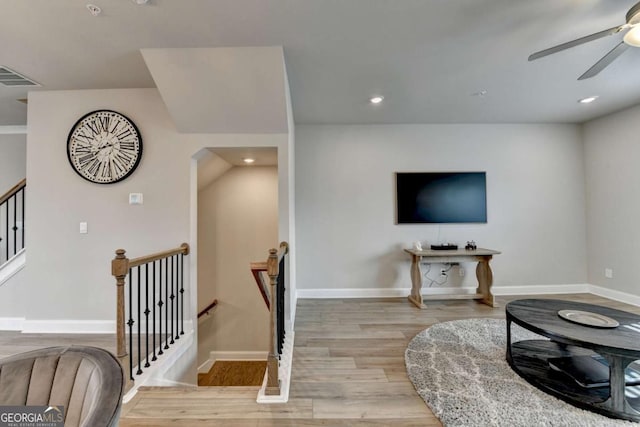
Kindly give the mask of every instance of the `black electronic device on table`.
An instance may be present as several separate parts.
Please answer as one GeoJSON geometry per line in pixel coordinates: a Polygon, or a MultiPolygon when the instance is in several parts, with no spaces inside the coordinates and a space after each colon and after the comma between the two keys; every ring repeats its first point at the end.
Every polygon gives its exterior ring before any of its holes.
{"type": "Polygon", "coordinates": [[[457,250],[458,248],[458,246],[454,244],[452,244],[448,243],[450,244],[435,245],[431,245],[431,249],[434,250],[457,250]]]}

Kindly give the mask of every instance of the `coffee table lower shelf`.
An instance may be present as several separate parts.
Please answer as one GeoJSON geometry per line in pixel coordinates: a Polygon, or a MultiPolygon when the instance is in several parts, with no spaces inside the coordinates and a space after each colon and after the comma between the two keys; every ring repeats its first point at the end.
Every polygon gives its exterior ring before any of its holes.
{"type": "MultiPolygon", "coordinates": [[[[569,345],[563,345],[549,340],[528,340],[512,343],[507,354],[507,360],[514,371],[531,384],[544,391],[578,407],[599,413],[612,418],[619,418],[634,421],[640,421],[640,397],[634,397],[626,396],[626,407],[622,411],[611,408],[610,390],[608,386],[589,388],[582,387],[566,375],[549,368],[548,359],[554,357],[579,356],[596,354],[591,351],[583,348],[569,345]]],[[[640,390],[637,385],[634,390],[640,390]]]]}

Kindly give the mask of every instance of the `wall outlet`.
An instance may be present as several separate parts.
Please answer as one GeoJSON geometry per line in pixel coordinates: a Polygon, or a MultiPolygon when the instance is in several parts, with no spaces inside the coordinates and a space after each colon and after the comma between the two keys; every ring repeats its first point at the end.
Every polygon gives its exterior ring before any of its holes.
{"type": "Polygon", "coordinates": [[[610,279],[613,278],[613,270],[610,268],[605,268],[604,275],[605,273],[605,277],[610,279]]]}
{"type": "Polygon", "coordinates": [[[460,266],[458,270],[459,275],[460,277],[464,277],[465,275],[465,270],[464,268],[460,266]]]}
{"type": "Polygon", "coordinates": [[[447,276],[447,270],[445,269],[441,269],[440,275],[443,276],[447,276]]]}

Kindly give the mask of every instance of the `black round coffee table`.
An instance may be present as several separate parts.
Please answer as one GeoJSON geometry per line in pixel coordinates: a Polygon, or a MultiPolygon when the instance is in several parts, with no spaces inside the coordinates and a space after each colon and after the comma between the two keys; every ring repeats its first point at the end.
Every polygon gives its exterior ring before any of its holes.
{"type": "Polygon", "coordinates": [[[576,406],[612,417],[636,421],[640,421],[640,386],[626,386],[625,370],[629,364],[640,359],[640,316],[627,312],[590,304],[568,301],[548,299],[524,299],[510,302],[506,306],[507,336],[507,360],[513,370],[530,383],[540,389],[576,406]],[[557,360],[572,360],[577,356],[595,356],[600,354],[609,364],[609,380],[604,384],[596,384],[580,385],[564,372],[558,372],[550,367],[549,359],[553,359],[551,365],[555,364],[557,360]],[[605,316],[619,322],[619,327],[594,327],[568,321],[558,315],[559,310],[578,310],[605,316]],[[511,343],[511,327],[512,323],[550,339],[530,340],[511,343]]]}

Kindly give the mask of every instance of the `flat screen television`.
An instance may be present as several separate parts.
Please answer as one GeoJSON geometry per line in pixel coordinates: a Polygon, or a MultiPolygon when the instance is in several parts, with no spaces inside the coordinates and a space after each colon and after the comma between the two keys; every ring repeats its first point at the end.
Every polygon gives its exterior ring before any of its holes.
{"type": "Polygon", "coordinates": [[[397,172],[396,177],[396,208],[398,224],[433,223],[487,223],[486,194],[486,172],[437,172],[411,173],[397,172]]]}

